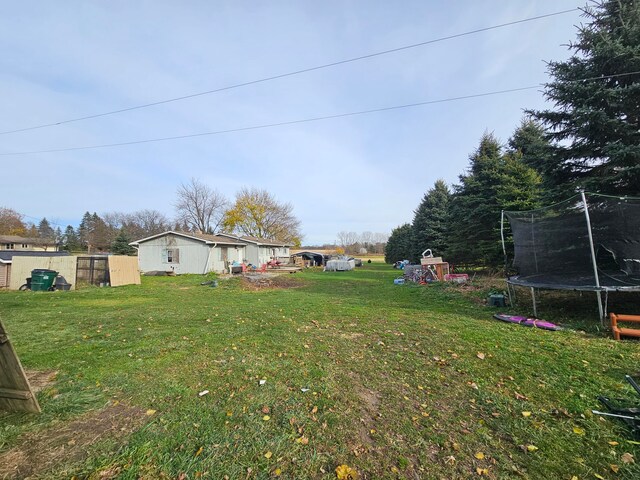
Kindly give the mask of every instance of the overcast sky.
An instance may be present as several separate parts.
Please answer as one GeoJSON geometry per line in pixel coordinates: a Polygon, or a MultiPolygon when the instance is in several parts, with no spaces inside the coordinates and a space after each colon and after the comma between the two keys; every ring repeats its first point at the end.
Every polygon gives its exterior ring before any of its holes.
{"type": "MultiPolygon", "coordinates": [[[[584,5],[580,0],[358,1],[113,1],[3,1],[0,19],[0,131],[4,132],[83,117],[225,87],[584,5]]],[[[290,202],[302,224],[305,244],[332,243],[339,231],[386,232],[411,219],[422,196],[440,177],[452,186],[466,168],[484,130],[492,131],[504,144],[522,119],[523,109],[545,107],[540,88],[523,91],[314,122],[128,146],[23,155],[2,155],[3,179],[0,189],[0,205],[15,209],[35,223],[44,216],[63,227],[78,224],[85,211],[102,213],[154,208],[173,218],[176,187],[195,177],[231,198],[243,185],[267,189],[281,202],[290,202]]],[[[483,32],[293,76],[127,112],[0,136],[0,154],[101,145],[257,126],[531,86],[548,81],[545,61],[568,58],[567,43],[575,39],[580,12],[573,12],[483,32]]]]}

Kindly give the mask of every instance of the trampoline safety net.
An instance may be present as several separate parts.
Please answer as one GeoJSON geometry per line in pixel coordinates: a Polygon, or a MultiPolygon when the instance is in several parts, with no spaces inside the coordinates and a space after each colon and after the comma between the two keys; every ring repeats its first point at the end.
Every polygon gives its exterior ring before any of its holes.
{"type": "Polygon", "coordinates": [[[616,197],[585,193],[586,205],[581,194],[553,206],[535,210],[519,212],[504,212],[510,224],[513,237],[514,249],[513,265],[518,274],[508,279],[511,284],[553,289],[593,290],[640,290],[640,198],[616,197]],[[589,224],[585,210],[590,220],[597,274],[596,278],[589,234],[589,224]]]}

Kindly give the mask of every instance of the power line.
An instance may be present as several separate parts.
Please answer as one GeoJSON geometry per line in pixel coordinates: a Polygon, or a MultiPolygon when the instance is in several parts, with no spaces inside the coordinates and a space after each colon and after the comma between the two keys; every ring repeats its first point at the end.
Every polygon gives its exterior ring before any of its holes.
{"type": "MultiPolygon", "coordinates": [[[[533,89],[541,87],[545,84],[538,84],[528,86],[481,93],[413,103],[330,115],[314,117],[303,119],[244,127],[183,135],[116,143],[54,149],[32,151],[0,153],[0,156],[12,156],[63,152],[116,147],[175,140],[224,134],[229,133],[262,129],[320,121],[368,114],[403,109],[475,98],[504,94],[533,89]]],[[[633,72],[594,77],[564,82],[568,84],[608,79],[640,74],[640,70],[633,72]]]]}
{"type": "Polygon", "coordinates": [[[580,8],[575,8],[557,12],[523,19],[438,38],[422,42],[399,47],[343,60],[298,70],[211,90],[196,93],[125,108],[71,119],[1,132],[0,135],[15,133],[39,129],[112,115],[188,99],[266,82],[287,77],[337,66],[419,47],[501,28],[577,11],[580,8]]]}
{"type": "Polygon", "coordinates": [[[379,112],[409,108],[426,105],[501,94],[531,89],[540,87],[540,85],[529,86],[517,88],[449,98],[373,109],[360,111],[308,118],[282,122],[258,125],[209,132],[141,140],[127,142],[55,149],[22,152],[0,153],[0,156],[23,155],[51,153],[115,147],[182,139],[215,135],[283,126],[354,116],[369,114],[379,112]]]}

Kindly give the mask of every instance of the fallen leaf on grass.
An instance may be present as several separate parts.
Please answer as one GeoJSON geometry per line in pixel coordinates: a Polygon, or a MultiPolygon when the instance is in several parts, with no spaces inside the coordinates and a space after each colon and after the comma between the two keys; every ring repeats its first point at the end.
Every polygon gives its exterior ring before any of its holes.
{"type": "Polygon", "coordinates": [[[358,472],[354,469],[344,464],[339,466],[335,470],[336,476],[338,480],[355,480],[359,478],[358,472]]]}
{"type": "Polygon", "coordinates": [[[514,391],[514,396],[515,394],[516,399],[521,400],[528,400],[528,398],[524,395],[521,394],[516,391],[514,391]]]}
{"type": "Polygon", "coordinates": [[[274,473],[275,476],[280,476],[282,472],[280,468],[276,468],[273,473],[274,473]]]}
{"type": "Polygon", "coordinates": [[[478,452],[474,454],[474,456],[475,458],[481,460],[485,458],[485,454],[484,456],[483,452],[478,452]]]}
{"type": "Polygon", "coordinates": [[[296,440],[296,442],[302,444],[302,445],[306,445],[309,443],[309,439],[307,437],[303,436],[296,440]]]}
{"type": "Polygon", "coordinates": [[[197,457],[203,452],[204,448],[201,446],[197,451],[194,456],[197,457]]]}
{"type": "Polygon", "coordinates": [[[157,411],[153,409],[149,409],[146,411],[146,415],[151,416],[155,414],[156,412],[157,411]]]}
{"type": "Polygon", "coordinates": [[[523,417],[529,417],[531,416],[531,412],[529,411],[524,411],[522,412],[521,412],[523,417]]]}
{"type": "Polygon", "coordinates": [[[478,475],[482,476],[483,475],[488,475],[489,472],[488,469],[484,468],[476,467],[476,471],[478,475]]]}
{"type": "Polygon", "coordinates": [[[313,414],[317,413],[318,409],[318,407],[316,406],[314,406],[311,412],[313,414]]]}
{"type": "Polygon", "coordinates": [[[615,473],[618,473],[619,469],[619,466],[614,464],[611,464],[610,466],[611,470],[615,473]]]}
{"type": "Polygon", "coordinates": [[[575,426],[573,428],[573,432],[578,435],[585,435],[585,430],[582,428],[575,426]]]}
{"type": "Polygon", "coordinates": [[[624,463],[633,463],[635,462],[634,457],[633,455],[627,452],[621,456],[621,461],[624,463]]]}
{"type": "Polygon", "coordinates": [[[264,455],[265,458],[270,459],[272,456],[273,455],[271,451],[267,451],[264,455]]]}
{"type": "Polygon", "coordinates": [[[268,415],[264,415],[263,417],[263,421],[269,421],[271,417],[268,415]]]}
{"type": "Polygon", "coordinates": [[[539,450],[537,449],[539,448],[534,445],[527,445],[527,451],[532,452],[539,450]]]}
{"type": "Polygon", "coordinates": [[[619,443],[615,441],[609,441],[608,444],[612,446],[616,446],[620,444],[619,443]]]}
{"type": "Polygon", "coordinates": [[[476,356],[480,359],[483,360],[485,359],[485,354],[481,352],[478,352],[476,356]]]}

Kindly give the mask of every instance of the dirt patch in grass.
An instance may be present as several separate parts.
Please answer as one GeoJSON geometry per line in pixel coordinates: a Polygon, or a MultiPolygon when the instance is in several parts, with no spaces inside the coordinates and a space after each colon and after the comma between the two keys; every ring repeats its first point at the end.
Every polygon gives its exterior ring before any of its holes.
{"type": "Polygon", "coordinates": [[[58,372],[56,371],[25,370],[25,373],[33,392],[36,393],[41,391],[55,383],[56,377],[58,372]]]}
{"type": "Polygon", "coordinates": [[[0,478],[7,479],[27,478],[32,475],[45,473],[58,465],[80,461],[88,455],[88,447],[98,441],[114,435],[121,437],[129,434],[139,426],[146,416],[144,410],[120,404],[113,404],[102,410],[89,413],[73,421],[63,425],[57,425],[39,433],[25,435],[16,447],[0,454],[0,478]]]}
{"type": "Polygon", "coordinates": [[[376,418],[379,414],[379,407],[380,401],[379,394],[375,391],[364,387],[358,374],[351,371],[349,375],[352,380],[352,385],[357,396],[360,401],[360,407],[359,416],[360,423],[358,427],[358,443],[350,447],[353,452],[357,454],[365,452],[373,448],[374,442],[370,433],[376,425],[376,418]]]}
{"type": "Polygon", "coordinates": [[[279,289],[299,288],[304,286],[307,284],[295,276],[295,274],[280,274],[276,275],[270,274],[265,274],[263,275],[258,275],[244,276],[242,279],[242,285],[245,290],[279,289]]]}

